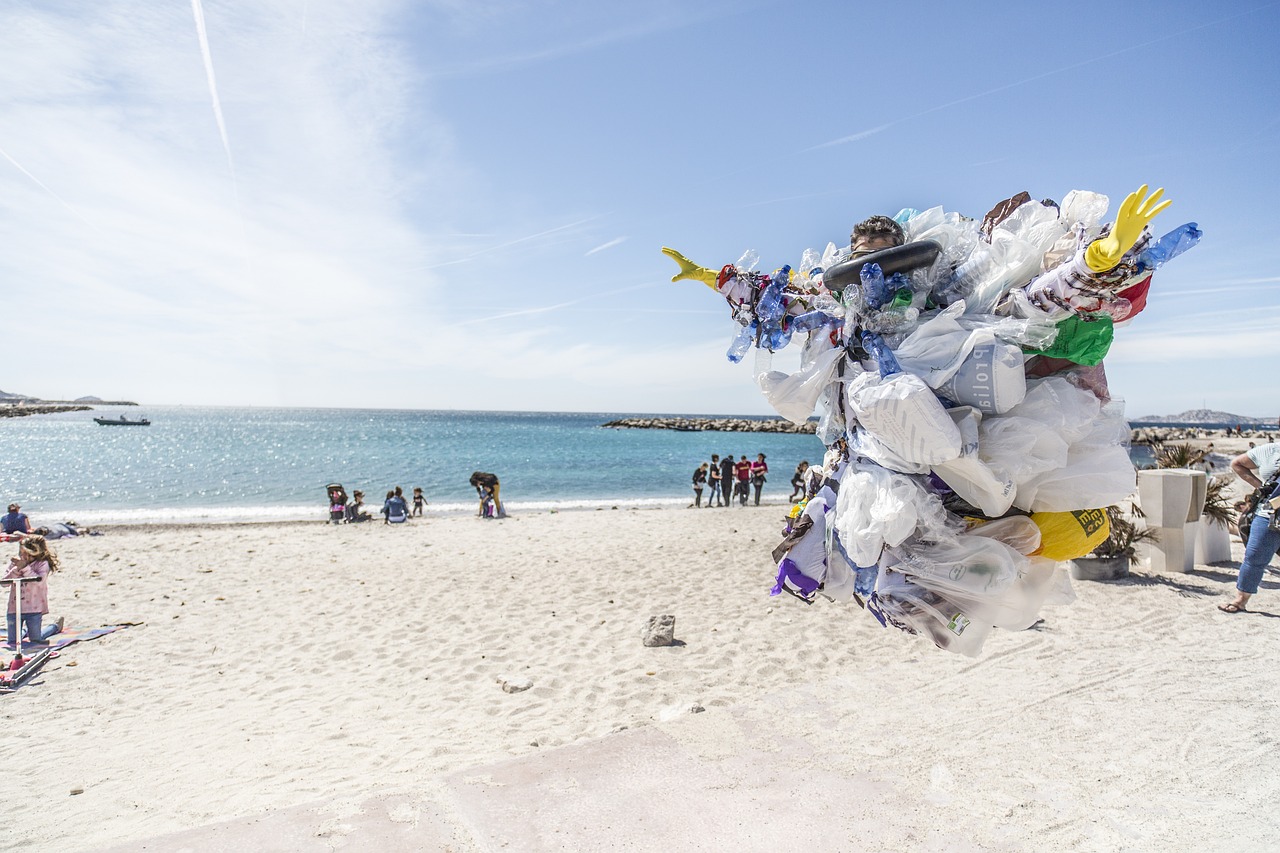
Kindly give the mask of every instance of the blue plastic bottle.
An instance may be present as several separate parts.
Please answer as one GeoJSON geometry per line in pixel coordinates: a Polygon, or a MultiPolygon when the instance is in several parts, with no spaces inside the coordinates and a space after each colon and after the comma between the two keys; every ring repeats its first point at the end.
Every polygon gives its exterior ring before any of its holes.
{"type": "Polygon", "coordinates": [[[1183,225],[1167,233],[1141,253],[1139,257],[1139,266],[1141,270],[1155,270],[1170,260],[1198,244],[1203,234],[1196,223],[1192,222],[1183,225]]]}
{"type": "Polygon", "coordinates": [[[729,361],[736,364],[740,362],[751,347],[756,335],[758,324],[753,320],[747,325],[742,327],[732,341],[726,354],[729,361]]]}

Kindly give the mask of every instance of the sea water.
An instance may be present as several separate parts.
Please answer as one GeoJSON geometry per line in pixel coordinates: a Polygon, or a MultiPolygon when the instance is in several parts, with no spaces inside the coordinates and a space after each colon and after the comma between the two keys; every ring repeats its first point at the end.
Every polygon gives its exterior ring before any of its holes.
{"type": "Polygon", "coordinates": [[[428,514],[475,512],[476,496],[467,479],[477,470],[498,474],[504,503],[510,512],[621,506],[682,506],[692,501],[691,472],[713,453],[766,457],[771,469],[763,498],[779,503],[791,492],[789,480],[799,460],[819,464],[825,448],[809,434],[690,432],[604,428],[602,424],[627,414],[180,407],[100,407],[89,411],[0,419],[0,499],[20,503],[35,525],[71,521],[90,527],[95,524],[313,519],[327,518],[326,483],[342,483],[348,492],[363,490],[368,510],[377,513],[387,491],[398,485],[408,497],[415,486],[424,489],[428,514]],[[121,416],[150,418],[151,426],[99,426],[92,418],[121,416]]]}
{"type": "MultiPolygon", "coordinates": [[[[825,450],[813,434],[694,432],[603,428],[605,422],[630,415],[614,413],[569,413],[183,407],[99,407],[89,411],[0,419],[0,500],[20,503],[35,525],[71,520],[87,527],[94,524],[315,519],[327,518],[325,485],[333,481],[364,492],[369,511],[377,513],[386,491],[399,484],[409,496],[415,486],[424,489],[428,514],[474,512],[476,494],[467,481],[473,470],[490,471],[501,477],[503,502],[511,512],[615,506],[683,506],[692,500],[691,471],[712,453],[754,456],[765,452],[771,471],[761,500],[779,504],[790,492],[789,478],[801,459],[818,465],[825,450]],[[93,417],[149,417],[151,426],[98,426],[93,417]]],[[[1150,449],[1134,445],[1130,455],[1140,467],[1152,464],[1150,449]]]]}

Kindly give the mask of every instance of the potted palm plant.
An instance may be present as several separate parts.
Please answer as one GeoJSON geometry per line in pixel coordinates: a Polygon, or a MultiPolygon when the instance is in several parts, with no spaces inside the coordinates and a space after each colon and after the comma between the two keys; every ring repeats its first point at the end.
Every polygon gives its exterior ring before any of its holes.
{"type": "Polygon", "coordinates": [[[1132,518],[1116,504],[1105,508],[1110,528],[1108,537],[1087,556],[1070,561],[1070,574],[1074,579],[1087,580],[1113,580],[1128,576],[1132,559],[1136,556],[1138,543],[1156,541],[1155,531],[1136,525],[1135,518],[1141,518],[1141,511],[1134,506],[1132,518]]]}

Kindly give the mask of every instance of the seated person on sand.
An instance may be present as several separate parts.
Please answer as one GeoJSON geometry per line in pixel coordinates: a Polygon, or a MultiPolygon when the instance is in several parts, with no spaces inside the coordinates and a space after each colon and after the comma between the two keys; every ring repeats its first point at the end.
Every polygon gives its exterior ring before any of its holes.
{"type": "Polygon", "coordinates": [[[395,524],[404,523],[408,518],[408,507],[402,495],[397,495],[394,490],[387,492],[382,512],[384,516],[384,524],[395,524]]]}
{"type": "Polygon", "coordinates": [[[0,518],[0,527],[6,535],[23,536],[33,532],[29,519],[26,515],[20,512],[20,505],[12,502],[8,507],[8,513],[0,518]]]}
{"type": "Polygon", "coordinates": [[[365,510],[363,502],[363,492],[359,490],[354,490],[352,501],[346,505],[347,523],[353,523],[370,521],[373,516],[365,510]]]}

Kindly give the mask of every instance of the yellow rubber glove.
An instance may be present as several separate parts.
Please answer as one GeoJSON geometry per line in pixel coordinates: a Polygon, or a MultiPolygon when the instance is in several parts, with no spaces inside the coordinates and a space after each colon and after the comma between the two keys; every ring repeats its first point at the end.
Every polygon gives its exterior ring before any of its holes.
{"type": "Polygon", "coordinates": [[[1101,273],[1114,268],[1120,261],[1122,257],[1135,243],[1148,223],[1158,214],[1171,204],[1170,199],[1158,204],[1163,192],[1163,187],[1146,197],[1148,187],[1145,183],[1136,191],[1128,195],[1121,206],[1111,232],[1107,237],[1092,243],[1086,250],[1085,261],[1091,270],[1101,273]]]}
{"type": "Polygon", "coordinates": [[[718,271],[713,270],[697,265],[675,250],[667,247],[662,247],[662,253],[673,259],[681,268],[680,273],[672,277],[671,281],[676,282],[687,279],[701,281],[709,287],[715,289],[718,276],[718,271]]]}

